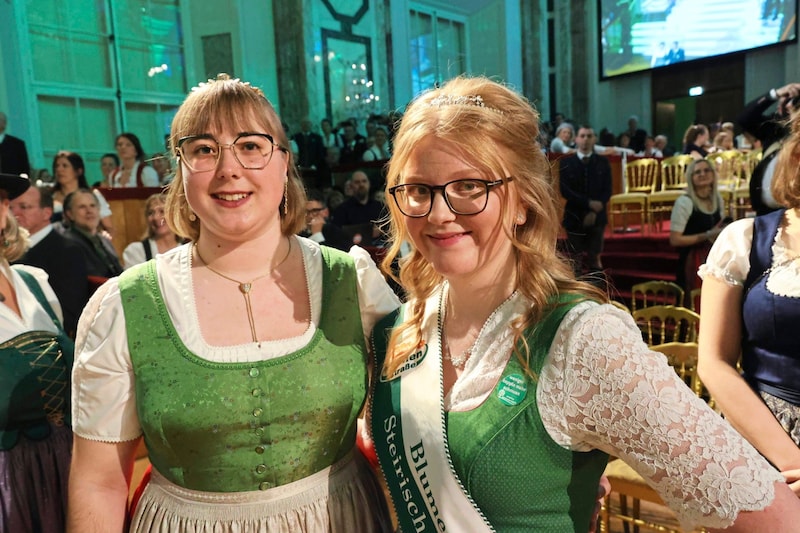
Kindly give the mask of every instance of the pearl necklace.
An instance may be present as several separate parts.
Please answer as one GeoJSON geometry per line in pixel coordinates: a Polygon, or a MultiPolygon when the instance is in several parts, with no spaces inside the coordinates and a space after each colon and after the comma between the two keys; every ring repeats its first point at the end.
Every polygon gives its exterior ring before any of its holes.
{"type": "Polygon", "coordinates": [[[209,271],[229,281],[236,283],[245,300],[247,314],[253,342],[258,344],[258,337],[256,331],[250,296],[250,292],[252,287],[255,282],[268,276],[274,271],[278,269],[288,258],[292,249],[292,238],[288,239],[289,246],[286,254],[280,262],[272,268],[267,270],[264,274],[258,276],[247,282],[240,281],[226,275],[218,271],[209,265],[202,257],[197,247],[197,243],[194,244],[194,250],[198,258],[209,271]]]}

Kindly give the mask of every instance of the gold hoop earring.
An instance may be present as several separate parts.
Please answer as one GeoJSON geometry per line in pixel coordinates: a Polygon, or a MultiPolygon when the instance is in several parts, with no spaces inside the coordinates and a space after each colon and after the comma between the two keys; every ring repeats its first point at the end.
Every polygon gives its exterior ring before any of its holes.
{"type": "Polygon", "coordinates": [[[188,219],[192,222],[196,221],[197,219],[196,214],[192,211],[190,211],[188,217],[188,219]]]}

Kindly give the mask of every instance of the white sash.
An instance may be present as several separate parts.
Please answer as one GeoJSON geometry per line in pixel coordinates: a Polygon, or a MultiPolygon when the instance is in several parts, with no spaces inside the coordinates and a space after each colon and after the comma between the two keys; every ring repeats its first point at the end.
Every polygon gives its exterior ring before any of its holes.
{"type": "MultiPolygon", "coordinates": [[[[426,305],[422,331],[427,350],[417,364],[402,371],[400,378],[400,395],[402,402],[398,424],[402,430],[404,459],[408,466],[408,471],[415,482],[431,520],[439,532],[489,532],[494,530],[464,489],[454,470],[449,454],[445,428],[444,405],[441,360],[442,352],[439,319],[439,307],[442,296],[440,288],[439,297],[428,298],[426,305]]],[[[415,531],[424,531],[425,523],[414,521],[415,531]]],[[[396,501],[394,505],[403,505],[396,501]]]]}

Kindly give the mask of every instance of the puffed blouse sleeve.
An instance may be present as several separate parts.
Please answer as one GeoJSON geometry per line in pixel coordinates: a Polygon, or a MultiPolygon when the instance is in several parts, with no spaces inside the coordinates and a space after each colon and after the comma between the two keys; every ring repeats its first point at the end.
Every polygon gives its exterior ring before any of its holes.
{"type": "MultiPolygon", "coordinates": [[[[124,269],[128,269],[136,265],[146,261],[146,255],[144,245],[141,241],[135,241],[126,246],[123,252],[123,265],[124,269]]],[[[147,244],[149,247],[149,239],[147,244]]]]}
{"type": "Polygon", "coordinates": [[[128,350],[126,326],[117,278],[113,278],[98,289],[87,304],[79,320],[72,380],[72,418],[74,434],[90,440],[108,442],[125,442],[136,438],[142,433],[136,410],[133,371],[128,350]]]}
{"type": "Polygon", "coordinates": [[[399,299],[387,283],[383,275],[367,251],[360,247],[354,245],[349,252],[355,263],[357,274],[360,310],[365,337],[369,337],[373,327],[376,322],[400,306],[399,299]]]}
{"type": "Polygon", "coordinates": [[[730,224],[720,233],[708,255],[705,263],[699,268],[698,275],[704,279],[708,276],[718,279],[730,285],[737,286],[743,286],[749,272],[750,266],[749,256],[752,244],[754,218],[744,218],[730,224]]]}
{"type": "Polygon", "coordinates": [[[675,201],[671,212],[670,225],[670,231],[682,234],[685,230],[686,225],[693,211],[693,204],[691,198],[686,195],[681,195],[675,201]]]}
{"type": "Polygon", "coordinates": [[[110,217],[112,214],[109,203],[107,201],[100,191],[96,189],[92,189],[94,194],[97,199],[100,212],[100,217],[103,218],[110,217]]]}
{"type": "Polygon", "coordinates": [[[537,397],[543,422],[556,442],[575,451],[600,449],[623,460],[647,480],[676,514],[683,528],[690,531],[697,525],[724,529],[734,522],[739,512],[765,509],[774,500],[774,482],[784,481],[782,476],[722,418],[712,410],[683,383],[661,354],[648,350],[631,316],[611,306],[585,303],[571,310],[560,325],[542,370],[537,397]]]}
{"type": "Polygon", "coordinates": [[[63,324],[63,311],[60,303],[52,288],[49,283],[49,276],[46,271],[40,268],[28,265],[20,264],[16,264],[12,269],[26,271],[32,275],[38,283],[48,303],[55,313],[60,322],[63,324]]]}

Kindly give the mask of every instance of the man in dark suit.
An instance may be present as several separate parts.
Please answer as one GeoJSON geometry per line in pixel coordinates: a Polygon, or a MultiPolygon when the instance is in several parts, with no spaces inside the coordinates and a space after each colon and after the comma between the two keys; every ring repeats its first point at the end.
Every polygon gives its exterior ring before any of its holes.
{"type": "Polygon", "coordinates": [[[606,158],[594,153],[595,135],[591,126],[583,125],[578,130],[576,137],[577,152],[560,159],[560,191],[566,202],[563,222],[563,226],[567,233],[567,242],[577,276],[583,273],[583,255],[586,255],[586,265],[589,272],[597,272],[603,269],[600,255],[602,251],[605,227],[607,223],[606,205],[610,198],[612,190],[612,178],[610,164],[606,158]]]}
{"type": "Polygon", "coordinates": [[[298,165],[303,168],[314,168],[319,169],[324,161],[325,153],[322,138],[320,135],[311,131],[312,123],[308,118],[301,120],[301,131],[291,137],[297,143],[299,157],[298,160],[298,165]]]}
{"type": "Polygon", "coordinates": [[[363,154],[367,149],[366,138],[357,132],[354,124],[350,122],[345,122],[342,127],[342,147],[340,151],[340,165],[351,165],[361,163],[363,154]]]}
{"type": "Polygon", "coordinates": [[[306,215],[306,227],[301,235],[309,238],[320,244],[345,251],[347,251],[353,246],[353,240],[342,229],[328,221],[330,213],[328,208],[325,203],[323,194],[320,191],[312,189],[307,192],[306,215]]]}
{"type": "Polygon", "coordinates": [[[63,311],[65,331],[74,338],[78,319],[89,297],[89,287],[86,267],[80,249],[54,229],[50,222],[53,210],[53,198],[48,189],[31,186],[25,193],[10,202],[10,209],[20,225],[29,231],[31,244],[26,254],[16,262],[37,267],[46,271],[49,277],[49,283],[59,300],[63,311]]]}
{"type": "Polygon", "coordinates": [[[647,134],[645,130],[638,127],[638,117],[635,115],[631,115],[628,120],[628,128],[625,133],[627,133],[630,139],[630,147],[636,153],[643,151],[647,134]]]}
{"type": "Polygon", "coordinates": [[[5,133],[7,125],[7,117],[4,112],[0,112],[0,172],[15,175],[25,174],[30,176],[31,170],[26,147],[24,141],[18,138],[5,133]]]}
{"type": "Polygon", "coordinates": [[[792,110],[800,107],[800,83],[794,82],[779,88],[774,88],[748,103],[735,120],[743,129],[761,142],[763,153],[762,158],[753,171],[749,184],[751,205],[758,216],[777,210],[781,207],[775,200],[771,192],[771,182],[778,156],[784,141],[790,133],[787,120],[792,110]],[[774,104],[778,104],[773,113],[766,113],[774,104]]]}

